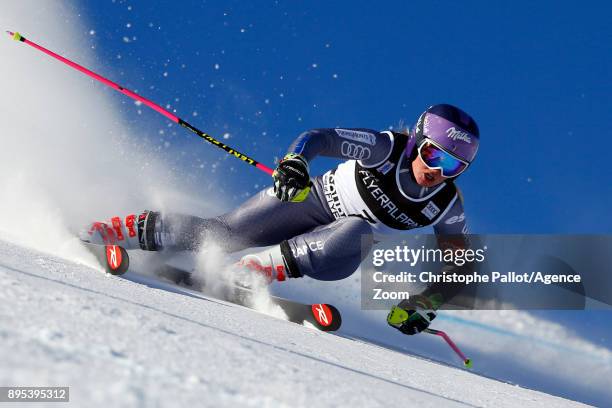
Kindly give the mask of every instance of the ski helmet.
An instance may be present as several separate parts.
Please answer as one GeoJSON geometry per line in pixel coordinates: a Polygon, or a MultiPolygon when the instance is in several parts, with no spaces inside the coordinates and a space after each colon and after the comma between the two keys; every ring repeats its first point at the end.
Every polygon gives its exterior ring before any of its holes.
{"type": "Polygon", "coordinates": [[[425,139],[430,139],[445,150],[455,156],[469,163],[473,161],[477,153],[479,142],[479,130],[475,121],[469,114],[454,106],[447,104],[431,105],[426,111],[421,114],[414,129],[410,133],[411,138],[406,148],[406,154],[413,159],[416,158],[416,154],[417,149],[425,139]]]}

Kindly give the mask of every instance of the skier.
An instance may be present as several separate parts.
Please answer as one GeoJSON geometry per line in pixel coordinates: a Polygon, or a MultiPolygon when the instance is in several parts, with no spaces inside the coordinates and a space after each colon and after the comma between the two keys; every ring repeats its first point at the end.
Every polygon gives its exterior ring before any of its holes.
{"type": "MultiPolygon", "coordinates": [[[[256,271],[272,281],[305,276],[324,281],[339,280],[350,276],[358,267],[373,244],[373,235],[393,233],[432,225],[437,235],[461,235],[467,233],[462,196],[453,182],[474,160],[479,145],[479,129],[473,118],[459,108],[445,103],[430,107],[419,116],[416,126],[408,133],[352,128],[315,129],[301,134],[292,144],[287,155],[279,162],[273,174],[273,187],[263,190],[237,208],[217,217],[205,219],[187,215],[146,211],[137,216],[115,217],[109,222],[95,222],[80,236],[83,240],[95,243],[115,243],[129,249],[139,248],[151,251],[196,251],[209,243],[219,244],[227,253],[257,247],[271,247],[263,251],[244,256],[239,263],[242,268],[256,271]],[[322,175],[310,179],[308,163],[318,155],[346,159],[343,163],[322,175]]],[[[389,324],[407,334],[414,334],[426,329],[445,299],[440,294],[426,291],[394,306],[387,319],[389,324]]]]}

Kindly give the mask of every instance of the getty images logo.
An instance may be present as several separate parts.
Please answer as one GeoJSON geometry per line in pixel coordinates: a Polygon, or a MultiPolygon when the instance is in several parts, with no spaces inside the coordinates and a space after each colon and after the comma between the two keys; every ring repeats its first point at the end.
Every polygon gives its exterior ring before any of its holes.
{"type": "Polygon", "coordinates": [[[447,128],[446,132],[449,138],[450,138],[455,141],[457,140],[461,140],[467,143],[471,144],[471,139],[469,134],[465,132],[459,130],[454,127],[452,127],[448,129],[447,128]]]}

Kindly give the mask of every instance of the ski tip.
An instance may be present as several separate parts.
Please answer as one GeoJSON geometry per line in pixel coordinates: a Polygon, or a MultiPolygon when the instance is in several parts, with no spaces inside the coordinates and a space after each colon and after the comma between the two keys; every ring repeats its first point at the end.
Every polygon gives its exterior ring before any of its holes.
{"type": "Polygon", "coordinates": [[[126,250],[121,246],[109,244],[94,244],[84,241],[80,242],[89,250],[104,267],[105,271],[113,275],[121,275],[127,272],[129,268],[129,256],[126,250]]]}
{"type": "Polygon", "coordinates": [[[129,265],[129,256],[124,248],[116,245],[105,245],[106,264],[106,268],[108,273],[115,275],[121,275],[128,271],[129,265]]]}
{"type": "Polygon", "coordinates": [[[312,304],[311,307],[312,314],[316,322],[318,328],[323,331],[335,331],[339,329],[342,322],[340,313],[337,308],[331,305],[327,304],[312,304]]]}
{"type": "Polygon", "coordinates": [[[471,359],[468,358],[464,360],[464,366],[468,368],[472,368],[473,367],[473,363],[471,359]]]}

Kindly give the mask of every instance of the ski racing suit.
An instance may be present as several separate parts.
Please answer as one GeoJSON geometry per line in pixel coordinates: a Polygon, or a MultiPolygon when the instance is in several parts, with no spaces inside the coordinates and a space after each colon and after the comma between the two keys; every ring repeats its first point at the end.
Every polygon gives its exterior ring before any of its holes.
{"type": "Polygon", "coordinates": [[[264,189],[237,208],[222,215],[208,219],[178,214],[158,214],[147,229],[144,249],[196,250],[210,242],[220,245],[227,252],[279,244],[290,277],[308,276],[317,280],[330,281],[346,278],[356,270],[371,248],[375,234],[389,234],[432,225],[435,233],[445,235],[467,234],[467,228],[461,195],[451,179],[431,188],[420,187],[412,176],[411,160],[405,152],[409,136],[400,132],[330,128],[310,130],[300,135],[291,146],[288,152],[298,154],[309,161],[320,155],[347,160],[335,168],[313,179],[310,193],[303,202],[283,202],[278,199],[271,188],[264,189]]]}

